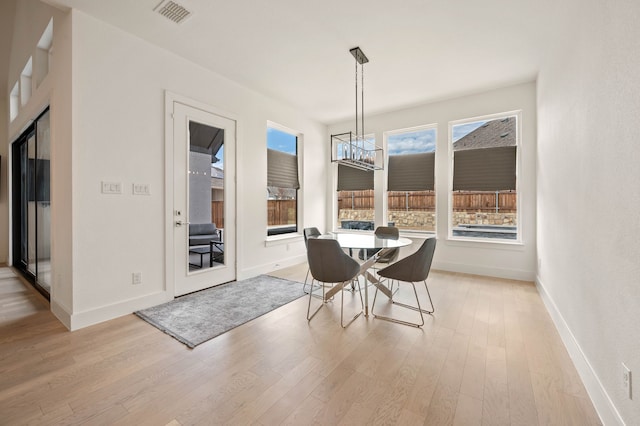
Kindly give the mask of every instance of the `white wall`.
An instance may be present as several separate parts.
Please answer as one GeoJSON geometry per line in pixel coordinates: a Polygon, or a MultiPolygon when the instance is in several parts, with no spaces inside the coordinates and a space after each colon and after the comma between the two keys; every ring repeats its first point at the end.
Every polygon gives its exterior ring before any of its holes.
{"type": "Polygon", "coordinates": [[[538,283],[557,324],[605,424],[615,424],[619,419],[616,410],[628,425],[640,425],[640,328],[637,323],[640,310],[640,159],[640,26],[640,4],[634,0],[603,0],[598,2],[576,2],[565,6],[572,11],[579,11],[580,31],[569,34],[540,72],[538,86],[539,130],[538,153],[538,249],[541,265],[538,274],[538,283]],[[625,362],[635,375],[634,399],[629,401],[622,387],[621,362],[625,362]]]}
{"type": "Polygon", "coordinates": [[[9,122],[8,99],[10,90],[8,77],[12,36],[13,36],[13,24],[15,12],[15,1],[4,1],[0,3],[0,154],[1,158],[0,171],[0,263],[4,263],[8,260],[9,246],[9,193],[8,188],[9,176],[8,172],[9,168],[8,155],[8,126],[9,122]]]}
{"type": "MultiPolygon", "coordinates": [[[[535,82],[503,88],[473,95],[425,105],[385,114],[366,116],[366,134],[375,133],[376,140],[380,145],[383,140],[383,133],[387,131],[437,123],[436,171],[437,232],[438,244],[434,259],[434,268],[453,271],[518,279],[531,280],[535,278],[536,229],[535,212],[536,198],[535,173],[536,134],[536,95],[535,82]],[[521,195],[520,201],[522,244],[486,243],[448,240],[448,189],[449,185],[448,134],[448,123],[452,121],[515,110],[522,110],[520,153],[519,188],[521,195]]],[[[330,134],[345,132],[355,126],[353,121],[330,126],[330,134]]],[[[376,172],[376,187],[383,184],[383,172],[376,172]]],[[[329,197],[336,203],[335,185],[330,178],[328,184],[334,188],[329,197]]],[[[329,223],[334,224],[335,206],[329,216],[329,223]]]]}
{"type": "Polygon", "coordinates": [[[159,297],[166,297],[164,269],[165,239],[165,202],[164,196],[165,90],[208,104],[237,118],[238,198],[237,204],[238,254],[238,277],[243,278],[275,269],[276,265],[298,262],[304,259],[304,245],[301,238],[289,243],[265,245],[267,220],[266,205],[266,128],[268,119],[304,134],[303,201],[305,224],[325,223],[325,187],[313,182],[324,182],[328,160],[326,127],[303,116],[293,109],[249,90],[153,45],[82,13],[73,11],[73,98],[74,102],[73,151],[74,181],[73,217],[74,267],[72,329],[157,303],[159,297]],[[122,195],[102,195],[99,182],[103,181],[122,182],[124,190],[122,195]],[[150,183],[151,197],[132,197],[130,189],[132,182],[150,183]],[[131,285],[131,274],[134,270],[142,273],[143,284],[131,285]]]}

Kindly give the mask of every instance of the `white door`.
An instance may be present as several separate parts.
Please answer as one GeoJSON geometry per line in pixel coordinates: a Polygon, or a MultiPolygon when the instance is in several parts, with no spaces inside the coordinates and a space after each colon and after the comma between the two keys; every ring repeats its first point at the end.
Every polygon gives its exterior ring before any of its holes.
{"type": "Polygon", "coordinates": [[[235,225],[235,171],[236,121],[217,114],[173,101],[173,215],[172,219],[174,264],[174,295],[178,296],[235,280],[236,276],[235,241],[236,236],[235,225]]]}

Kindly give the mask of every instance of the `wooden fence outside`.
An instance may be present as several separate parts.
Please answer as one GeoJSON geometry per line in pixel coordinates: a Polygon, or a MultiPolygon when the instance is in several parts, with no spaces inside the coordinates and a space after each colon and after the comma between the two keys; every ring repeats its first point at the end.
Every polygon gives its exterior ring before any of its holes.
{"type": "Polygon", "coordinates": [[[286,225],[295,224],[297,221],[297,200],[267,200],[268,218],[268,226],[279,225],[286,225]]]}
{"type": "MultiPolygon", "coordinates": [[[[296,200],[267,200],[268,218],[268,226],[295,224],[297,220],[297,215],[296,211],[297,205],[296,200]]],[[[224,201],[211,201],[211,212],[212,222],[215,223],[218,228],[224,228],[224,201]]]]}
{"type": "Polygon", "coordinates": [[[212,222],[215,223],[217,228],[224,228],[224,201],[212,201],[211,206],[211,212],[212,222]]]}
{"type": "MultiPolygon", "coordinates": [[[[388,211],[435,211],[435,191],[415,191],[410,193],[400,192],[388,192],[388,211]]],[[[453,193],[453,211],[496,212],[496,192],[467,192],[462,191],[453,193]]],[[[268,214],[268,226],[286,225],[296,223],[296,200],[267,200],[268,214]]],[[[372,189],[365,191],[338,191],[338,210],[374,210],[374,197],[372,189]]],[[[505,213],[517,213],[517,196],[515,192],[498,192],[498,212],[505,213]]],[[[212,201],[212,220],[218,228],[224,228],[224,206],[223,201],[212,201]]]]}
{"type": "MultiPolygon", "coordinates": [[[[496,192],[478,192],[458,191],[453,194],[453,211],[464,211],[495,212],[497,207],[499,212],[506,213],[512,213],[517,212],[517,193],[505,191],[497,193],[497,206],[496,205],[496,192]]],[[[423,211],[435,211],[435,192],[431,191],[396,192],[389,191],[388,196],[388,210],[423,211]]],[[[338,210],[374,210],[374,200],[373,189],[364,191],[338,191],[338,210]]]]}

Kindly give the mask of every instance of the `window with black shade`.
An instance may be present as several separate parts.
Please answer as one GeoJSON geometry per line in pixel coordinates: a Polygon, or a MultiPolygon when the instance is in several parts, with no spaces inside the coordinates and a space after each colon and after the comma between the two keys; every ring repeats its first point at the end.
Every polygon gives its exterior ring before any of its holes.
{"type": "Polygon", "coordinates": [[[519,131],[518,125],[519,113],[451,123],[451,148],[453,169],[451,203],[451,226],[450,235],[454,238],[463,238],[493,240],[519,240],[517,178],[519,131]]]}
{"type": "Polygon", "coordinates": [[[298,144],[300,135],[270,122],[267,129],[267,235],[271,236],[298,233],[298,193],[300,189],[300,183],[298,169],[298,144]]]}
{"type": "Polygon", "coordinates": [[[388,159],[387,174],[387,225],[398,227],[402,230],[435,232],[435,226],[436,222],[434,177],[436,142],[436,126],[425,126],[417,128],[395,131],[386,133],[388,159]]]}

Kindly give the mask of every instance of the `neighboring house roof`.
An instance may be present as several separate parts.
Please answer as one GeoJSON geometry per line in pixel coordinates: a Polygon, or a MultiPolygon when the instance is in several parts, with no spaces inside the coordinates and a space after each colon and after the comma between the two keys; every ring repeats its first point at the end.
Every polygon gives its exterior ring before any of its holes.
{"type": "Polygon", "coordinates": [[[506,118],[493,120],[486,123],[457,141],[453,143],[454,151],[482,148],[486,148],[512,146],[516,145],[516,117],[508,117],[506,118]]]}
{"type": "Polygon", "coordinates": [[[224,170],[220,168],[216,167],[212,165],[211,170],[211,177],[214,178],[224,179],[224,170]]]}
{"type": "Polygon", "coordinates": [[[211,168],[211,187],[214,189],[224,189],[224,170],[213,166],[211,168]]]}

